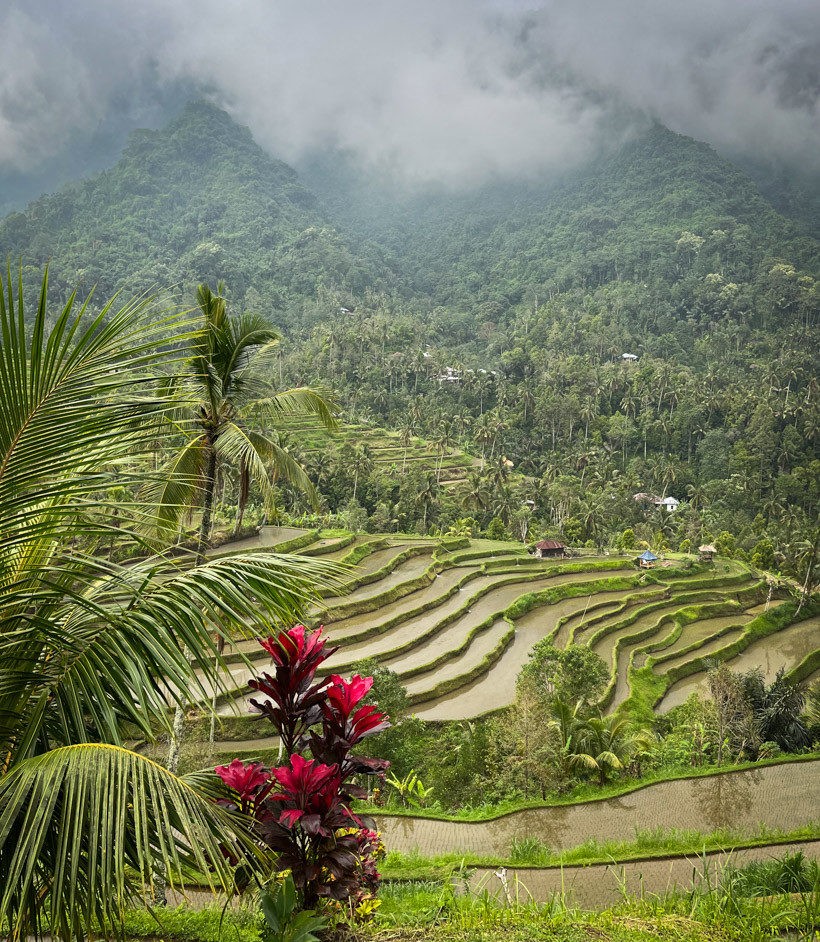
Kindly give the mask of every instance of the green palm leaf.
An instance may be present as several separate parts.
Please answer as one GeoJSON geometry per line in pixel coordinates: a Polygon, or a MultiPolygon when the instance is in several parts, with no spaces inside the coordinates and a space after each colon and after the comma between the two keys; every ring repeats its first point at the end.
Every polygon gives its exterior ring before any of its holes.
{"type": "Polygon", "coordinates": [[[109,302],[97,316],[69,301],[49,332],[45,303],[47,277],[34,316],[25,318],[20,284],[16,295],[0,283],[0,888],[0,920],[17,939],[31,933],[86,937],[95,918],[104,930],[115,922],[123,903],[159,871],[174,879],[191,869],[211,873],[214,883],[229,886],[231,875],[219,848],[237,832],[235,822],[212,802],[212,776],[180,778],[120,746],[126,734],[150,737],[169,724],[169,706],[207,698],[219,686],[224,664],[214,637],[263,632],[298,619],[331,572],[326,563],[273,554],[236,555],[186,569],[191,559],[155,556],[139,533],[148,520],[163,519],[157,503],[180,508],[200,482],[201,443],[195,434],[178,460],[171,483],[154,470],[156,442],[164,429],[188,436],[180,421],[181,385],[168,379],[193,335],[183,317],[160,314],[148,300],[115,310],[109,302]]]}
{"type": "Polygon", "coordinates": [[[139,898],[154,877],[163,875],[172,886],[183,887],[193,874],[215,886],[231,886],[232,871],[222,851],[224,847],[242,848],[252,854],[252,844],[240,821],[214,803],[215,785],[201,775],[180,778],[147,758],[117,746],[94,743],[59,748],[19,763],[0,783],[0,919],[7,919],[14,939],[42,933],[47,926],[62,938],[80,937],[95,920],[103,932],[117,929],[124,904],[139,898]]]}

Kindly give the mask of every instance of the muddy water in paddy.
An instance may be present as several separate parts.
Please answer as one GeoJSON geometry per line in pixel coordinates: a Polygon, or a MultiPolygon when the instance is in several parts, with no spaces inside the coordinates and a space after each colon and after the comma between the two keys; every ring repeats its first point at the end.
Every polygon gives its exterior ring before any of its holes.
{"type": "MultiPolygon", "coordinates": [[[[349,604],[371,599],[424,573],[430,566],[431,562],[430,553],[425,553],[410,558],[397,565],[389,574],[375,582],[354,590],[347,594],[334,596],[323,599],[321,604],[323,609],[344,608],[349,604]]],[[[398,554],[394,551],[381,561],[382,566],[398,554]]],[[[375,564],[372,571],[381,567],[375,564]]]]}
{"type": "MultiPolygon", "coordinates": [[[[588,581],[590,573],[569,573],[556,575],[494,588],[473,601],[468,611],[430,639],[406,654],[385,660],[389,667],[397,672],[425,664],[463,642],[471,630],[486,619],[500,613],[522,595],[554,587],[588,581]]],[[[561,612],[552,617],[552,613],[558,606],[545,606],[543,610],[549,610],[551,614],[550,631],[561,612]]],[[[507,577],[488,577],[481,577],[491,584],[507,577]]],[[[464,587],[464,592],[468,592],[471,585],[476,585],[480,579],[464,587]]],[[[417,623],[413,621],[412,626],[414,630],[417,623]]]]}
{"type": "Polygon", "coordinates": [[[509,624],[503,619],[498,619],[490,626],[479,633],[471,642],[467,650],[454,659],[448,661],[405,683],[408,694],[414,695],[430,689],[445,681],[460,677],[480,664],[486,656],[490,655],[510,629],[509,624]]]}
{"type": "MultiPolygon", "coordinates": [[[[728,662],[733,670],[744,671],[760,668],[767,681],[771,681],[782,666],[788,671],[802,661],[807,655],[820,648],[820,617],[815,617],[789,626],[766,638],[759,639],[743,652],[728,662]]],[[[671,687],[659,705],[658,712],[664,712],[682,703],[694,691],[704,692],[707,688],[705,675],[701,673],[683,679],[671,687]]],[[[669,667],[665,663],[657,666],[659,671],[669,667]]],[[[733,640],[728,636],[719,647],[733,640]]],[[[697,657],[699,652],[693,652],[691,657],[697,657]]]]}
{"type": "Polygon", "coordinates": [[[514,700],[516,678],[528,658],[533,645],[550,633],[560,617],[571,612],[578,602],[577,597],[533,610],[517,620],[514,640],[487,673],[452,693],[414,708],[414,714],[426,720],[447,720],[472,718],[492,710],[507,706],[514,700]]]}
{"type": "MultiPolygon", "coordinates": [[[[621,646],[619,653],[616,685],[614,696],[606,712],[611,712],[625,699],[629,696],[628,672],[630,659],[634,650],[651,642],[641,641],[621,646]]],[[[701,637],[707,637],[713,632],[732,625],[742,624],[746,621],[751,620],[751,616],[746,617],[741,611],[735,615],[709,618],[686,627],[700,629],[698,633],[701,637]]],[[[662,627],[658,639],[670,633],[673,629],[672,624],[667,624],[662,627]]],[[[641,667],[645,661],[645,656],[640,654],[635,656],[634,667],[641,667]]],[[[692,642],[696,639],[690,635],[687,644],[692,642]]],[[[670,650],[675,645],[663,649],[670,650]]]]}
{"type": "MultiPolygon", "coordinates": [[[[739,867],[753,861],[767,860],[800,850],[809,859],[820,859],[820,841],[815,841],[713,853],[706,855],[637,861],[623,863],[541,869],[508,869],[505,875],[511,899],[543,903],[562,896],[568,904],[584,909],[603,909],[622,902],[624,889],[631,898],[661,896],[673,891],[684,892],[713,887],[719,882],[722,873],[728,865],[739,867]]],[[[469,888],[474,894],[484,891],[503,902],[506,896],[501,881],[494,869],[477,868],[470,877],[469,888]]]]}
{"type": "MultiPolygon", "coordinates": [[[[613,658],[615,646],[620,638],[632,635],[644,629],[656,625],[663,616],[678,610],[682,607],[681,603],[671,600],[666,604],[652,611],[642,615],[629,625],[609,633],[592,645],[593,651],[605,660],[609,667],[613,667],[613,658]]],[[[647,643],[666,634],[671,629],[671,625],[662,625],[656,634],[640,643],[647,643]]],[[[615,616],[611,621],[616,623],[622,616],[615,616]]],[[[593,632],[605,626],[603,625],[593,627],[593,632]]]]}
{"type": "Polygon", "coordinates": [[[786,763],[740,772],[654,784],[619,797],[577,805],[531,809],[486,822],[454,822],[378,815],[378,822],[387,849],[409,853],[417,851],[426,856],[450,853],[470,853],[508,857],[513,839],[536,838],[553,851],[575,847],[587,841],[634,841],[637,831],[674,828],[705,833],[721,828],[741,830],[752,835],[762,827],[786,831],[802,827],[820,817],[820,761],[786,763]]]}
{"type": "Polygon", "coordinates": [[[669,646],[658,652],[659,656],[675,653],[695,642],[706,642],[714,632],[729,626],[745,626],[755,616],[749,611],[739,611],[737,613],[724,616],[703,619],[685,626],[679,638],[669,646]]]}
{"type": "MultiPolygon", "coordinates": [[[[355,640],[356,635],[362,631],[398,615],[411,612],[421,605],[438,601],[441,606],[446,600],[445,593],[463,579],[468,572],[478,572],[478,567],[466,567],[446,571],[438,575],[430,585],[421,588],[379,611],[359,614],[327,624],[327,633],[334,642],[344,641],[348,639],[355,640]]],[[[469,580],[462,588],[461,593],[469,593],[477,582],[469,580]]]]}

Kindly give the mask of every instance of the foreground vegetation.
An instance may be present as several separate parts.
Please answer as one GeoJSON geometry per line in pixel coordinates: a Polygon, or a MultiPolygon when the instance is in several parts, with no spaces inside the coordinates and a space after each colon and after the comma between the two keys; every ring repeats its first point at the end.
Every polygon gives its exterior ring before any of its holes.
{"type": "Polygon", "coordinates": [[[177,413],[190,402],[162,393],[186,343],[201,337],[196,324],[143,303],[116,310],[107,304],[96,317],[75,308],[73,296],[55,318],[48,316],[46,276],[32,321],[24,316],[22,282],[16,293],[10,277],[0,288],[0,703],[0,922],[14,938],[51,933],[66,939],[85,936],[93,922],[106,934],[117,930],[124,902],[144,894],[152,884],[179,884],[193,869],[221,888],[233,885],[234,871],[222,850],[250,846],[245,824],[214,802],[213,775],[178,775],[123,745],[126,728],[148,738],[170,727],[170,705],[182,712],[190,696],[207,697],[209,685],[220,686],[219,637],[298,618],[327,569],[317,562],[267,553],[207,561],[196,567],[175,565],[148,525],[157,506],[144,496],[155,483],[155,442],[171,419],[180,430],[186,426],[177,413]]]}
{"type": "MultiPolygon", "coordinates": [[[[789,931],[794,939],[811,939],[820,921],[820,888],[816,864],[810,863],[799,852],[765,862],[725,868],[717,879],[690,893],[628,900],[600,912],[585,912],[567,904],[560,896],[542,905],[514,895],[509,902],[501,902],[483,894],[459,894],[455,884],[425,881],[385,884],[380,893],[380,905],[371,924],[344,928],[340,936],[352,942],[410,942],[426,938],[443,942],[493,942],[501,936],[521,942],[587,942],[592,939],[608,942],[641,942],[658,939],[683,940],[690,942],[758,942],[789,931]]],[[[152,915],[142,912],[127,915],[125,930],[129,938],[156,937],[183,942],[218,942],[224,937],[249,942],[266,939],[264,925],[254,911],[212,909],[193,911],[183,907],[152,915]]]]}

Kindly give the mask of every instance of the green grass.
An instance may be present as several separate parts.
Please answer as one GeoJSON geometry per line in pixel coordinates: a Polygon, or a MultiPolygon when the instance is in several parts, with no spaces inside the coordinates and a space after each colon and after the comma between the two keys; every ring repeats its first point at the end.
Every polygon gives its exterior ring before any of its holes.
{"type": "Polygon", "coordinates": [[[513,841],[507,856],[454,853],[427,858],[419,854],[388,853],[381,869],[385,880],[446,879],[463,867],[496,868],[500,867],[533,868],[540,869],[627,862],[684,856],[697,856],[704,853],[813,841],[820,839],[820,819],[815,823],[788,832],[762,828],[754,833],[723,829],[707,833],[659,828],[637,832],[634,841],[601,841],[589,840],[573,848],[555,851],[534,837],[513,841]]]}
{"type": "Polygon", "coordinates": [[[158,907],[151,911],[134,909],[126,912],[124,923],[124,938],[160,940],[179,940],[183,942],[261,942],[259,917],[253,908],[232,909],[223,913],[222,907],[213,906],[197,909],[183,905],[169,908],[158,907]]]}

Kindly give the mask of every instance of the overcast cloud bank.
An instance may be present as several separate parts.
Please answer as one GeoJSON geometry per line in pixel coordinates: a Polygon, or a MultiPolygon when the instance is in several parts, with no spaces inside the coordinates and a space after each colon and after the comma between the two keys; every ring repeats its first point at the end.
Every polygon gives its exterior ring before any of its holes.
{"type": "Polygon", "coordinates": [[[271,2],[267,0],[144,0],[126,5],[103,0],[14,0],[0,16],[0,169],[33,169],[66,146],[74,134],[89,134],[116,115],[134,125],[153,122],[164,93],[176,84],[196,87],[250,128],[258,141],[272,153],[292,162],[319,148],[346,149],[364,166],[391,172],[401,180],[463,186],[498,177],[515,179],[571,166],[649,119],[657,119],[676,131],[706,140],[730,155],[752,156],[820,169],[820,4],[813,0],[690,0],[686,4],[641,0],[524,3],[453,0],[449,2],[271,2]]]}

